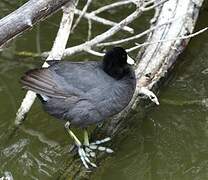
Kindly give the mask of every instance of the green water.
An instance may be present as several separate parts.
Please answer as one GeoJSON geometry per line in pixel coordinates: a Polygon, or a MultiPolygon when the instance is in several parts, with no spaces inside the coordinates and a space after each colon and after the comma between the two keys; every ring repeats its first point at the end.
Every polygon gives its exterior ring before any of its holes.
{"type": "MultiPolygon", "coordinates": [[[[115,145],[115,153],[100,164],[96,172],[93,174],[92,179],[101,180],[109,180],[113,179],[128,180],[208,180],[208,82],[206,79],[208,76],[208,33],[206,32],[192,39],[188,47],[178,60],[179,62],[165,85],[161,86],[159,97],[161,104],[157,107],[155,106],[147,107],[143,113],[132,114],[132,119],[125,134],[112,140],[115,145]]],[[[62,123],[45,113],[42,109],[39,100],[35,102],[23,126],[13,134],[11,134],[16,112],[25,94],[18,80],[25,71],[42,65],[41,58],[22,57],[17,55],[18,52],[26,51],[31,52],[42,52],[50,49],[52,45],[59,23],[61,13],[58,13],[35,27],[10,43],[0,56],[0,171],[0,177],[6,171],[11,172],[15,180],[23,180],[38,179],[42,180],[53,179],[57,179],[57,174],[65,159],[69,157],[68,145],[73,143],[65,131],[62,123]]],[[[76,30],[77,34],[72,35],[68,44],[71,46],[86,40],[87,32],[87,21],[82,21],[80,25],[76,30]]],[[[2,17],[10,12],[20,6],[23,1],[7,1],[0,2],[0,17],[2,17]]],[[[126,8],[121,9],[122,13],[116,16],[114,11],[102,15],[110,19],[117,21],[134,9],[131,5],[126,8]]],[[[199,29],[208,25],[208,7],[206,4],[200,14],[197,28],[199,29]]],[[[150,13],[136,23],[133,27],[139,32],[143,30],[149,20],[150,13]]],[[[100,59],[82,53],[82,54],[67,59],[80,60],[100,59]]],[[[100,25],[93,29],[93,35],[105,30],[106,27],[100,25]]],[[[94,9],[109,1],[103,1],[92,4],[94,9]]],[[[125,36],[129,34],[118,33],[117,37],[125,36]]]]}

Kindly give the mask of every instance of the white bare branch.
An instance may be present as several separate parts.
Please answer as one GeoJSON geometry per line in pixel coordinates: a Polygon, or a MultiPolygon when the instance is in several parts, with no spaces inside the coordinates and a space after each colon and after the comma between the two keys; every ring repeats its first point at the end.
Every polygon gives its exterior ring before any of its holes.
{"type": "Polygon", "coordinates": [[[151,0],[146,2],[146,6],[148,6],[155,3],[157,1],[155,0],[151,0]]]}
{"type": "MultiPolygon", "coordinates": [[[[99,43],[100,43],[109,38],[115,34],[119,31],[125,26],[131,23],[143,13],[146,5],[143,0],[142,1],[138,1],[139,4],[137,4],[137,9],[131,14],[114,26],[105,32],[95,37],[89,41],[85,42],[82,44],[65,49],[65,51],[63,55],[65,58],[65,56],[69,56],[79,52],[82,52],[90,49],[97,45],[99,43]]],[[[152,9],[169,0],[163,0],[161,1],[150,8],[148,10],[152,9]]],[[[48,54],[48,52],[46,52],[41,55],[43,56],[47,56],[48,54]]]]}
{"type": "Polygon", "coordinates": [[[123,0],[125,1],[121,1],[110,4],[102,7],[90,13],[92,14],[96,15],[94,14],[99,14],[100,13],[108,10],[113,8],[128,4],[133,3],[133,1],[131,0],[123,0]]]}
{"type": "Polygon", "coordinates": [[[145,87],[141,87],[139,90],[139,94],[142,94],[148,97],[151,101],[157,105],[159,105],[159,101],[157,97],[152,91],[145,87]]]}
{"type": "Polygon", "coordinates": [[[198,35],[208,30],[208,27],[206,27],[196,32],[185,36],[181,36],[174,38],[161,40],[149,42],[144,42],[146,43],[140,44],[136,43],[136,46],[135,46],[131,48],[127,49],[127,52],[130,52],[140,48],[144,46],[146,46],[150,45],[164,42],[175,41],[184,39],[188,39],[198,35]]]}
{"type": "Polygon", "coordinates": [[[92,1],[93,0],[87,0],[87,2],[82,10],[82,11],[79,15],[79,16],[75,22],[71,30],[72,34],[74,31],[81,19],[87,11],[87,10],[90,5],[92,1]]]}
{"type": "Polygon", "coordinates": [[[122,39],[120,40],[108,42],[102,43],[96,45],[97,47],[104,46],[110,46],[119,44],[131,41],[132,40],[134,40],[142,37],[148,34],[156,29],[161,27],[162,26],[169,24],[178,19],[183,18],[183,16],[180,16],[182,17],[172,19],[167,22],[165,22],[161,24],[159,24],[150,28],[145,31],[144,31],[141,33],[131,37],[122,39]]]}
{"type": "MultiPolygon", "coordinates": [[[[155,44],[163,42],[173,41],[185,39],[188,39],[198,35],[208,30],[208,27],[206,27],[194,33],[184,36],[180,36],[176,38],[161,40],[160,40],[153,42],[146,42],[142,44],[140,44],[136,43],[136,46],[133,47],[126,50],[127,52],[131,52],[144,46],[149,46],[147,45],[155,44]]],[[[87,49],[89,50],[84,50],[87,52],[96,56],[100,56],[100,57],[104,56],[104,53],[102,53],[95,51],[91,49],[87,49]]],[[[171,22],[169,20],[169,22],[156,26],[149,29],[147,31],[150,30],[153,28],[155,28],[152,30],[154,30],[163,25],[166,25],[171,22]]],[[[106,43],[108,45],[112,45],[119,44],[117,43],[114,44],[114,42],[118,42],[123,41],[121,40],[119,41],[115,41],[110,44],[112,42],[108,42],[110,43],[108,44],[106,43]]],[[[124,42],[127,42],[124,38],[123,40],[125,40],[124,42]]],[[[101,46],[102,44],[100,44],[97,46],[101,46]]],[[[143,31],[145,32],[147,32],[145,31],[143,31]]],[[[143,34],[142,32],[141,34],[143,34]]],[[[146,34],[148,33],[144,33],[146,34]]],[[[105,44],[104,42],[103,45],[104,44],[105,44]]]]}
{"type": "Polygon", "coordinates": [[[133,21],[139,16],[141,15],[142,11],[139,9],[138,9],[130,15],[119,23],[108,30],[100,35],[97,36],[91,40],[79,45],[69,48],[66,49],[64,53],[64,56],[68,56],[76,53],[79,52],[85,51],[91,48],[100,42],[101,42],[110,37],[120,30],[126,25],[133,21]]]}
{"type": "MultiPolygon", "coordinates": [[[[208,27],[206,27],[194,33],[184,36],[180,36],[176,38],[161,40],[160,40],[153,42],[146,42],[142,44],[134,43],[137,45],[133,47],[126,50],[127,52],[131,52],[140,48],[144,46],[149,46],[147,45],[155,44],[163,42],[174,41],[184,39],[188,39],[198,35],[208,30],[208,27]]],[[[108,42],[109,44],[101,43],[96,46],[105,46],[118,44],[129,41],[127,37],[126,39],[120,40],[118,41],[108,42]]],[[[102,57],[106,54],[102,53],[101,53],[91,49],[85,49],[84,51],[96,56],[102,57]]],[[[164,25],[166,25],[172,22],[176,19],[173,19],[173,20],[167,22],[153,27],[147,30],[148,31],[152,31],[164,25]]],[[[147,31],[145,31],[142,33],[137,35],[143,35],[143,33],[147,34],[149,33],[144,33],[147,31]]],[[[129,39],[132,38],[131,36],[129,39]]],[[[134,35],[133,37],[135,37],[134,35]]]]}
{"type": "Polygon", "coordinates": [[[86,49],[85,51],[91,54],[97,56],[102,57],[106,54],[98,52],[91,49],[86,49]]]}
{"type": "MultiPolygon", "coordinates": [[[[147,7],[144,8],[143,11],[148,11],[157,7],[163,4],[169,0],[162,0],[158,2],[156,0],[156,4],[155,2],[154,5],[147,7]]],[[[144,5],[148,6],[150,4],[148,2],[144,5]]]]}
{"type": "MultiPolygon", "coordinates": [[[[83,14],[83,17],[87,19],[93,20],[94,21],[105,25],[114,26],[118,24],[119,23],[116,23],[112,21],[99,17],[90,13],[87,13],[83,14]]],[[[134,29],[131,28],[127,26],[123,26],[125,27],[122,27],[122,29],[130,33],[134,33],[134,29]]],[[[82,15],[82,11],[77,9],[75,10],[75,14],[78,14],[79,16],[82,15]]]]}
{"type": "Polygon", "coordinates": [[[88,20],[88,35],[87,40],[89,41],[91,39],[92,33],[92,22],[89,18],[88,20]]]}

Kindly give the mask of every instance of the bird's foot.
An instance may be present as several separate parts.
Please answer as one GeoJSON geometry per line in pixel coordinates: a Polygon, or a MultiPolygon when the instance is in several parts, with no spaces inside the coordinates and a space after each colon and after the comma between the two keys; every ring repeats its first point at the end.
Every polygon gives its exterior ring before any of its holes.
{"type": "Polygon", "coordinates": [[[111,149],[104,146],[99,145],[102,144],[111,140],[111,138],[109,137],[106,138],[101,140],[96,140],[98,141],[93,142],[88,145],[85,144],[84,147],[85,145],[85,150],[87,154],[88,157],[95,157],[96,155],[94,151],[96,150],[108,153],[112,153],[115,152],[111,149]]]}
{"type": "Polygon", "coordinates": [[[90,169],[90,167],[96,168],[97,166],[95,163],[91,162],[89,158],[90,156],[89,152],[87,152],[86,148],[83,148],[83,146],[78,146],[78,153],[82,162],[85,167],[85,168],[90,169]]]}
{"type": "Polygon", "coordinates": [[[90,167],[96,168],[98,166],[95,163],[91,162],[90,158],[92,158],[96,157],[96,155],[95,150],[96,150],[108,153],[113,153],[114,151],[112,149],[102,146],[99,145],[102,144],[111,140],[111,138],[109,137],[106,138],[101,140],[98,140],[87,145],[88,144],[80,145],[82,146],[77,146],[78,148],[78,153],[83,164],[87,169],[90,169],[90,167]]]}
{"type": "Polygon", "coordinates": [[[92,143],[89,143],[89,139],[88,134],[86,130],[84,132],[84,141],[83,145],[80,141],[71,130],[70,127],[70,122],[66,122],[65,127],[67,131],[70,135],[74,141],[76,146],[77,146],[78,150],[78,155],[79,155],[81,160],[83,164],[87,169],[92,168],[90,167],[96,168],[97,166],[95,163],[91,162],[90,157],[95,157],[95,152],[93,151],[97,150],[100,151],[104,151],[108,153],[113,153],[113,150],[109,148],[102,146],[99,145],[102,144],[111,140],[111,138],[109,137],[106,138],[101,140],[98,140],[92,143]]]}

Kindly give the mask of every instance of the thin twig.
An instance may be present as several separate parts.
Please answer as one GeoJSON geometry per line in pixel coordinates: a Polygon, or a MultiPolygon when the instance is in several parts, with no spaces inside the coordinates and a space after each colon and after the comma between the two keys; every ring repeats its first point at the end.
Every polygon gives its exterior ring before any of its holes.
{"type": "Polygon", "coordinates": [[[185,39],[191,38],[200,34],[208,30],[208,27],[206,27],[194,33],[188,35],[175,38],[160,40],[153,42],[146,42],[142,44],[135,43],[138,45],[131,48],[127,49],[127,52],[130,52],[135,50],[141,47],[153,44],[155,44],[163,42],[173,41],[185,39]]]}
{"type": "Polygon", "coordinates": [[[79,16],[75,22],[71,30],[72,34],[74,31],[81,19],[87,11],[88,8],[92,1],[93,0],[87,0],[87,2],[83,9],[82,10],[82,11],[79,15],[79,16]]]}
{"type": "Polygon", "coordinates": [[[88,35],[87,40],[89,41],[91,39],[92,33],[92,22],[89,18],[88,20],[88,35]]]}
{"type": "MultiPolygon", "coordinates": [[[[135,11],[120,22],[105,32],[99,35],[98,35],[89,41],[83,43],[79,45],[75,46],[65,49],[63,56],[69,56],[76,53],[81,52],[88,50],[97,44],[100,43],[105,40],[112,36],[120,30],[125,26],[132,22],[133,21],[141,15],[144,11],[145,5],[143,1],[140,1],[140,3],[135,11]]],[[[42,53],[43,58],[44,57],[47,56],[49,52],[46,52],[42,53]]],[[[160,3],[156,4],[158,5],[158,6],[162,4],[160,3]]],[[[155,8],[155,6],[151,7],[154,8],[155,8]]]]}
{"type": "Polygon", "coordinates": [[[102,13],[100,12],[106,11],[113,8],[128,4],[132,3],[132,0],[124,0],[126,1],[121,1],[110,4],[102,7],[96,10],[91,12],[91,14],[95,14],[93,15],[97,14],[102,13]]]}
{"type": "MultiPolygon", "coordinates": [[[[126,25],[130,23],[136,19],[137,17],[141,15],[142,11],[139,10],[141,9],[138,9],[130,15],[119,23],[111,28],[105,32],[97,36],[91,40],[79,45],[69,48],[66,49],[64,53],[64,56],[68,56],[76,53],[79,52],[87,50],[91,48],[97,44],[105,40],[113,35],[120,30],[126,25]]],[[[43,53],[43,56],[47,55],[47,53],[43,53]]]]}
{"type": "MultiPolygon", "coordinates": [[[[137,18],[144,12],[145,5],[142,0],[138,6],[138,7],[135,11],[120,22],[105,32],[99,35],[92,39],[91,40],[79,45],[72,47],[66,49],[63,56],[69,56],[76,53],[88,50],[97,44],[102,42],[112,36],[120,30],[125,26],[132,22],[137,18]]],[[[41,55],[44,56],[45,56],[49,53],[47,52],[46,52],[41,55]]],[[[156,5],[161,5],[161,3],[159,3],[156,5]]],[[[162,2],[166,2],[168,0],[166,0],[162,2]]],[[[155,8],[155,6],[152,6],[152,8],[155,8]]]]}
{"type": "Polygon", "coordinates": [[[155,3],[156,0],[151,0],[146,2],[145,1],[146,6],[148,6],[154,3],[155,3]]]}
{"type": "Polygon", "coordinates": [[[132,40],[133,40],[143,37],[145,35],[146,35],[156,29],[161,27],[162,26],[169,24],[178,19],[180,18],[175,18],[171,20],[170,20],[167,22],[154,26],[141,33],[131,37],[122,39],[120,40],[108,42],[102,43],[96,45],[97,47],[104,46],[110,46],[119,44],[131,41],[132,40]]]}
{"type": "Polygon", "coordinates": [[[106,54],[98,52],[91,49],[86,49],[85,51],[91,54],[97,56],[102,57],[106,54]]]}
{"type": "MultiPolygon", "coordinates": [[[[156,41],[154,42],[148,42],[141,44],[136,43],[137,46],[135,46],[126,50],[127,52],[131,52],[141,47],[149,45],[163,42],[172,41],[178,40],[191,38],[200,34],[206,31],[207,29],[208,31],[208,27],[204,28],[196,32],[186,36],[181,36],[181,37],[169,39],[156,41]]],[[[102,53],[95,51],[91,49],[86,49],[85,51],[93,55],[101,57],[104,56],[104,53],[102,53]]],[[[164,23],[167,24],[169,23],[164,23]]]]}
{"type": "MultiPolygon", "coordinates": [[[[163,0],[159,1],[159,2],[154,4],[154,5],[147,7],[144,8],[143,11],[148,11],[157,7],[165,3],[166,2],[170,0],[163,0]]],[[[148,5],[148,4],[149,3],[145,4],[148,5]]]]}
{"type": "MultiPolygon", "coordinates": [[[[101,23],[105,25],[114,26],[117,24],[119,24],[112,21],[99,17],[90,13],[85,13],[83,16],[84,18],[92,20],[96,22],[101,23]]],[[[124,26],[122,29],[130,33],[134,33],[134,29],[131,28],[127,26],[124,26]]],[[[83,12],[77,9],[75,10],[75,14],[81,15],[82,13],[83,12]]]]}

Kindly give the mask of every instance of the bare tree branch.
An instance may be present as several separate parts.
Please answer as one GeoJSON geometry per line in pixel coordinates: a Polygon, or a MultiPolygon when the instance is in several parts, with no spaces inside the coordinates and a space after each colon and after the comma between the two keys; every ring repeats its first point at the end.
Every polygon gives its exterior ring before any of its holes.
{"type": "Polygon", "coordinates": [[[160,40],[154,42],[154,41],[142,43],[143,44],[136,43],[136,46],[135,46],[131,48],[127,49],[127,52],[130,52],[145,46],[151,45],[155,44],[160,43],[171,41],[175,41],[179,40],[188,39],[198,35],[208,30],[208,27],[206,27],[194,33],[188,35],[180,36],[175,38],[160,40]]]}
{"type": "Polygon", "coordinates": [[[89,49],[85,50],[85,51],[91,54],[97,56],[102,57],[106,54],[98,52],[91,49],[89,49]]]}
{"type": "Polygon", "coordinates": [[[87,2],[83,9],[82,10],[82,11],[79,16],[76,20],[71,30],[72,34],[74,30],[77,26],[83,16],[87,11],[88,8],[92,1],[93,0],[87,0],[87,2]]]}
{"type": "MultiPolygon", "coordinates": [[[[138,7],[134,12],[124,19],[119,23],[111,28],[105,32],[99,35],[92,39],[91,40],[79,45],[69,48],[66,49],[63,56],[67,56],[90,49],[97,44],[107,39],[112,36],[120,30],[125,26],[132,22],[133,21],[137,18],[143,13],[142,9],[144,9],[146,4],[142,1],[141,1],[139,6],[138,7]]],[[[42,54],[43,56],[47,56],[48,53],[47,52],[42,54]]],[[[162,3],[158,3],[159,5],[162,3]]],[[[155,7],[154,5],[153,9],[155,7]]],[[[164,0],[162,1],[165,2],[164,0]]]]}
{"type": "Polygon", "coordinates": [[[88,20],[88,35],[87,40],[89,41],[91,39],[92,33],[92,22],[89,18],[88,20]]]}
{"type": "MultiPolygon", "coordinates": [[[[180,36],[176,38],[160,40],[153,42],[152,41],[143,43],[142,44],[136,43],[136,46],[133,47],[125,50],[128,52],[131,52],[140,48],[146,46],[163,42],[174,41],[178,40],[187,39],[194,37],[208,30],[208,27],[206,27],[194,33],[184,36],[180,36]]],[[[105,46],[119,44],[125,42],[127,42],[134,39],[137,39],[133,37],[137,37],[136,36],[138,35],[128,38],[116,41],[106,43],[98,44],[98,46],[104,45],[105,46]]],[[[91,54],[97,56],[102,57],[106,54],[98,52],[91,49],[89,49],[85,51],[91,54]]],[[[166,23],[160,25],[154,26],[151,28],[147,30],[147,31],[151,30],[151,31],[155,30],[159,27],[163,25],[166,25],[170,23],[170,21],[166,23]]],[[[143,34],[144,33],[147,34],[145,30],[143,33],[140,34],[138,34],[143,36],[143,34]]]]}
{"type": "Polygon", "coordinates": [[[98,14],[104,11],[106,11],[113,8],[128,4],[133,3],[132,0],[123,0],[125,1],[121,1],[107,5],[100,8],[90,13],[93,14],[98,14]]]}
{"type": "MultiPolygon", "coordinates": [[[[90,13],[86,13],[84,14],[83,15],[83,17],[87,19],[92,20],[96,22],[101,23],[105,25],[114,26],[117,24],[119,24],[112,21],[99,17],[90,13]]],[[[122,27],[122,29],[130,33],[134,33],[134,29],[131,28],[127,26],[123,26],[125,27],[122,27]]],[[[80,15],[78,16],[82,15],[82,13],[83,12],[77,9],[75,11],[75,15],[76,14],[80,15]]]]}
{"type": "Polygon", "coordinates": [[[24,31],[32,27],[34,24],[47,17],[63,6],[63,5],[72,0],[30,0],[25,4],[15,11],[0,20],[0,47],[4,44],[24,31]]]}
{"type": "MultiPolygon", "coordinates": [[[[154,3],[154,5],[147,7],[144,8],[143,11],[148,11],[157,7],[163,4],[169,0],[162,0],[160,1],[156,2],[158,1],[154,1],[157,3],[154,3]]],[[[146,5],[149,5],[149,3],[146,3],[146,5]]]]}
{"type": "Polygon", "coordinates": [[[142,37],[153,31],[158,28],[160,28],[160,27],[171,23],[176,20],[180,18],[182,18],[185,16],[180,16],[182,17],[171,19],[173,20],[168,20],[168,21],[158,25],[152,27],[146,30],[141,33],[128,38],[125,38],[120,40],[108,42],[101,43],[96,45],[97,47],[104,46],[110,46],[119,44],[131,41],[132,40],[134,40],[142,37]]]}

